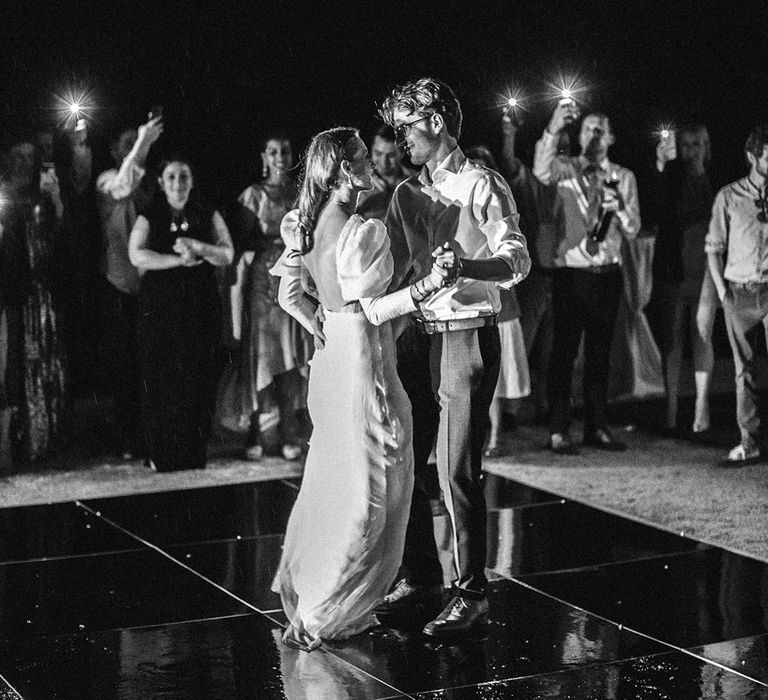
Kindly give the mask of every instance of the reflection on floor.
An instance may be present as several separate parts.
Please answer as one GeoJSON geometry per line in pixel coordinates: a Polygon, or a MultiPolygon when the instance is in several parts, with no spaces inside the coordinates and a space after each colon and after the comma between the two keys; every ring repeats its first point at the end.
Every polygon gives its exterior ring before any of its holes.
{"type": "MultiPolygon", "coordinates": [[[[416,618],[308,654],[287,649],[278,642],[283,613],[269,587],[280,552],[281,538],[298,486],[292,479],[0,510],[0,698],[323,698],[342,699],[409,698],[432,699],[463,698],[768,698],[768,565],[548,494],[497,476],[488,475],[490,622],[481,632],[453,643],[436,643],[420,634],[420,627],[436,610],[423,607],[416,618]]],[[[445,515],[435,508],[437,537],[445,529],[445,515]]]]}

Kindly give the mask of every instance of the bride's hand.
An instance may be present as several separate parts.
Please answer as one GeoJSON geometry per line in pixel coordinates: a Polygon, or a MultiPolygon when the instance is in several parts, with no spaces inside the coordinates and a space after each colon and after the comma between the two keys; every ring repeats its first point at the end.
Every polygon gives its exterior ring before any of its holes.
{"type": "Polygon", "coordinates": [[[440,261],[436,259],[433,263],[430,273],[427,279],[427,284],[431,291],[435,291],[446,285],[450,271],[451,270],[443,266],[440,261]]]}
{"type": "Polygon", "coordinates": [[[323,331],[323,324],[325,320],[323,308],[320,304],[316,310],[312,320],[313,336],[315,350],[321,350],[324,348],[326,341],[326,337],[323,331]]]}

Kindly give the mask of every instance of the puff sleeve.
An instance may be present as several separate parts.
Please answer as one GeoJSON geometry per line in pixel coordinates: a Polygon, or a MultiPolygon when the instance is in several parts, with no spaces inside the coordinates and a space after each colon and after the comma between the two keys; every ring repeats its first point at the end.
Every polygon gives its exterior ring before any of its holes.
{"type": "Polygon", "coordinates": [[[417,310],[408,287],[389,294],[384,294],[391,280],[394,268],[389,239],[383,222],[377,219],[364,220],[360,217],[355,217],[342,233],[337,244],[337,262],[338,280],[342,296],[346,302],[359,301],[369,321],[376,325],[417,310]]]}

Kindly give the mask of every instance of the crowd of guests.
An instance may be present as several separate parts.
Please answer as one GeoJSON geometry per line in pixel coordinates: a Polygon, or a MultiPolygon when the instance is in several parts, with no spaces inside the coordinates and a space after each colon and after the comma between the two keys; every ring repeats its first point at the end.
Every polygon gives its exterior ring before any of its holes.
{"type": "MultiPolygon", "coordinates": [[[[261,178],[246,188],[224,214],[210,207],[195,188],[194,166],[185,154],[169,153],[150,170],[147,157],[164,130],[161,115],[115,133],[107,146],[114,165],[99,173],[86,121],[59,132],[49,129],[3,143],[0,167],[0,472],[33,468],[69,444],[75,399],[103,392],[112,398],[113,452],[124,459],[142,458],[150,468],[163,471],[204,467],[212,429],[229,430],[241,436],[244,457],[256,461],[266,452],[297,460],[307,445],[300,425],[313,346],[311,335],[279,306],[279,279],[269,273],[285,249],[280,224],[297,199],[294,146],[284,133],[269,133],[260,144],[261,178]]],[[[503,412],[515,414],[528,395],[537,418],[548,421],[551,451],[574,455],[582,445],[607,450],[626,449],[609,428],[608,409],[611,348],[625,283],[628,246],[638,236],[655,236],[650,302],[645,309],[660,356],[666,405],[663,428],[677,429],[681,367],[687,328],[692,342],[696,394],[693,433],[710,430],[709,394],[714,361],[712,334],[717,310],[722,307],[736,367],[737,420],[742,438],[722,463],[734,467],[759,461],[763,454],[755,379],[755,326],[768,327],[768,255],[762,242],[768,230],[768,126],[754,129],[745,146],[750,175],[716,192],[710,173],[710,144],[706,127],[696,123],[656,139],[652,179],[638,186],[634,173],[608,159],[615,135],[605,114],[581,115],[573,100],[557,105],[528,166],[516,154],[517,122],[512,113],[503,118],[499,159],[483,144],[464,149],[470,159],[502,174],[514,196],[533,267],[520,285],[502,291],[500,377],[491,406],[486,456],[503,454],[503,412]],[[571,432],[574,374],[579,356],[582,360],[583,436],[577,441],[571,432]]],[[[369,138],[373,189],[360,193],[355,210],[364,217],[384,220],[396,188],[414,174],[392,128],[384,124],[369,138]]]]}

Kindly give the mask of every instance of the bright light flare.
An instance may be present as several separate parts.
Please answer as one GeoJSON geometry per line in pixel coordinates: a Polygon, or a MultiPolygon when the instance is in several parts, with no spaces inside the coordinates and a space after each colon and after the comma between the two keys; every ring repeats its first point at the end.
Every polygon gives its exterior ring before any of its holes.
{"type": "Polygon", "coordinates": [[[94,98],[93,91],[89,89],[83,90],[68,88],[61,94],[55,94],[53,110],[56,115],[58,126],[68,127],[76,125],[80,120],[92,118],[96,111],[96,103],[94,98]]]}
{"type": "Polygon", "coordinates": [[[553,99],[557,99],[560,104],[573,104],[579,101],[580,97],[587,91],[587,86],[583,84],[580,77],[576,76],[570,76],[559,73],[555,80],[547,83],[549,89],[548,94],[553,99]]]}
{"type": "Polygon", "coordinates": [[[665,141],[674,137],[675,129],[675,125],[671,122],[664,122],[657,125],[653,130],[653,136],[658,140],[665,141]]]}
{"type": "Polygon", "coordinates": [[[520,89],[508,89],[505,93],[497,95],[498,101],[498,106],[507,118],[521,118],[521,112],[526,111],[526,98],[520,89]]]}

